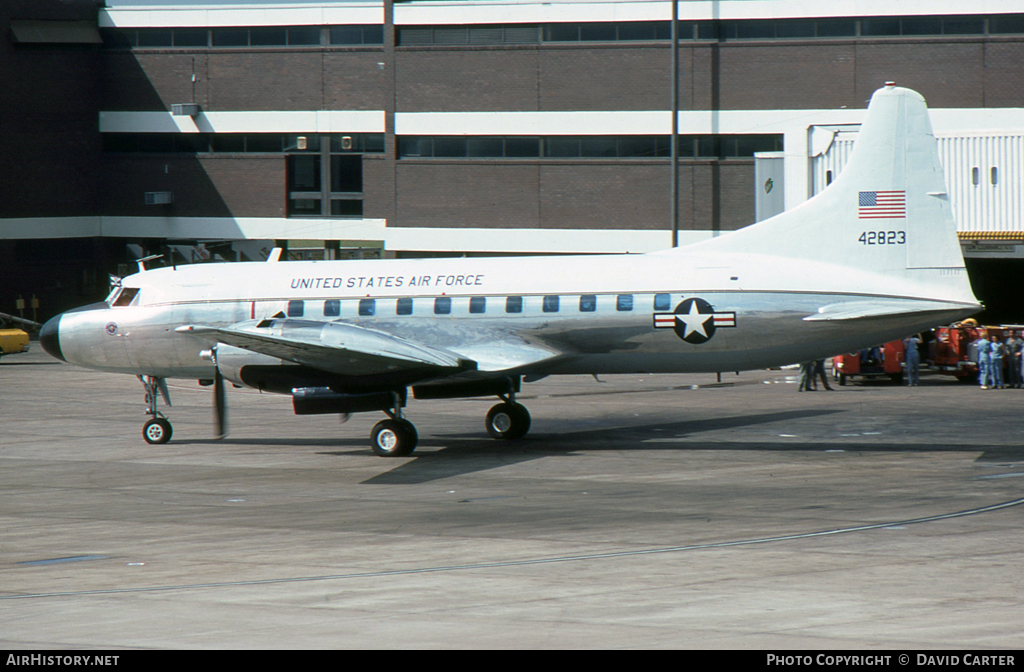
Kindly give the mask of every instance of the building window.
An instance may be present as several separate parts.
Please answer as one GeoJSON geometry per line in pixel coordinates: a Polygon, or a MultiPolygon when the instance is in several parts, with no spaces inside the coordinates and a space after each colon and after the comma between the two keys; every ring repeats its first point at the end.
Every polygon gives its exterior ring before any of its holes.
{"type": "MultiPolygon", "coordinates": [[[[671,153],[670,136],[560,136],[532,137],[400,136],[397,142],[399,159],[435,158],[444,159],[515,159],[519,158],[564,159],[637,159],[668,158],[671,153]]],[[[783,136],[779,134],[759,134],[755,135],[704,135],[679,137],[679,156],[683,159],[709,159],[752,158],[757,151],[783,151],[783,136]]]]}
{"type": "Polygon", "coordinates": [[[286,136],[286,180],[288,192],[288,216],[363,217],[363,176],[362,165],[364,152],[383,150],[383,134],[335,135],[286,136]]]}
{"type": "MultiPolygon", "coordinates": [[[[858,37],[863,38],[910,36],[1004,34],[1024,32],[1024,15],[1005,15],[919,16],[895,17],[714,20],[700,21],[681,21],[676,25],[680,41],[703,40],[797,40],[858,37]]],[[[669,21],[648,21],[644,22],[598,22],[521,25],[400,26],[396,28],[396,45],[401,46],[441,46],[454,47],[482,45],[506,45],[548,43],[598,43],[671,40],[671,25],[669,21]]]]}
{"type": "MultiPolygon", "coordinates": [[[[297,152],[300,137],[306,140],[306,152],[320,152],[320,136],[315,134],[303,135],[289,135],[268,133],[246,134],[225,133],[219,134],[163,133],[103,133],[103,147],[105,152],[144,153],[267,153],[279,154],[297,152]]],[[[363,134],[341,135],[329,136],[333,153],[379,153],[384,151],[384,134],[363,134]]]]}
{"type": "Polygon", "coordinates": [[[383,25],[365,25],[363,26],[343,26],[331,27],[329,31],[330,45],[383,45],[383,25]]]}
{"type": "Polygon", "coordinates": [[[330,26],[292,26],[201,28],[178,28],[102,29],[101,33],[106,48],[237,48],[335,46],[383,46],[383,25],[372,25],[330,26]]]}

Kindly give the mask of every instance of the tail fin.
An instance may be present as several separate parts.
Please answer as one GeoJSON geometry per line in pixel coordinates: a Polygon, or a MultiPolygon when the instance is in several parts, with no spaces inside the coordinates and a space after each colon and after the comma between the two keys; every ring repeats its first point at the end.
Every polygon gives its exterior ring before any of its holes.
{"type": "Polygon", "coordinates": [[[976,303],[965,270],[937,149],[924,97],[912,90],[888,85],[874,93],[849,161],[836,180],[822,192],[796,208],[736,232],[688,248],[695,251],[697,246],[710,253],[770,254],[797,260],[824,261],[910,282],[927,284],[938,298],[976,303]]]}

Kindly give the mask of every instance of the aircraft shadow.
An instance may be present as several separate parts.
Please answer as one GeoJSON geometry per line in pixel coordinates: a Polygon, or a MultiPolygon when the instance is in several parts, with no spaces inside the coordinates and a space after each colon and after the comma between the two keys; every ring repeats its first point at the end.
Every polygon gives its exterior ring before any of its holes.
{"type": "MultiPolygon", "coordinates": [[[[444,446],[440,450],[416,452],[415,458],[385,473],[366,480],[364,484],[406,484],[419,483],[526,462],[554,455],[570,455],[578,451],[615,450],[632,447],[651,439],[675,438],[700,432],[725,430],[776,422],[827,415],[842,412],[833,410],[797,410],[698,420],[619,427],[606,427],[560,433],[532,433],[517,442],[501,442],[473,433],[438,435],[421,440],[420,445],[426,448],[440,441],[444,446]]],[[[643,444],[643,449],[674,450],[694,449],[693,443],[671,443],[643,444]]]]}
{"type": "Polygon", "coordinates": [[[387,472],[363,481],[364,484],[415,484],[522,463],[551,456],[570,457],[580,452],[629,449],[689,451],[710,450],[720,451],[807,452],[841,451],[851,453],[902,452],[980,452],[977,462],[1018,462],[1024,460],[1024,446],[986,445],[971,442],[953,443],[899,443],[888,441],[837,441],[830,437],[809,437],[783,442],[686,439],[702,432],[724,431],[778,422],[825,416],[844,412],[837,410],[798,410],[635,426],[605,427],[588,430],[559,433],[532,433],[520,441],[505,443],[482,437],[477,433],[427,436],[421,443],[426,450],[414,454],[414,458],[387,472]],[[428,450],[439,442],[443,446],[438,450],[428,450]]]}
{"type": "MultiPolygon", "coordinates": [[[[563,432],[532,432],[524,439],[513,442],[496,441],[477,431],[421,436],[418,452],[387,471],[362,481],[366,485],[412,485],[519,464],[552,456],[572,457],[576,453],[628,449],[688,451],[708,450],[737,451],[819,452],[837,450],[852,453],[893,452],[981,452],[978,462],[1021,461],[1024,457],[1024,446],[982,445],[975,443],[901,443],[877,441],[837,441],[830,437],[809,436],[785,442],[718,440],[714,438],[704,441],[692,437],[705,432],[718,432],[838,414],[843,410],[805,409],[627,426],[615,426],[563,432]]],[[[363,437],[333,439],[285,437],[194,439],[174,443],[208,445],[320,447],[319,454],[343,457],[367,455],[369,449],[363,437]]],[[[385,468],[389,461],[381,459],[381,466],[385,468]]]]}

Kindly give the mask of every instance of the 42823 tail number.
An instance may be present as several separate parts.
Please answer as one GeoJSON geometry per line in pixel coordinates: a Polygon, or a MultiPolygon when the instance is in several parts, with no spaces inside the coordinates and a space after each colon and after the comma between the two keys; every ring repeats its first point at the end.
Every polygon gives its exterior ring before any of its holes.
{"type": "Polygon", "coordinates": [[[864,231],[857,241],[865,245],[902,245],[906,243],[906,231],[893,231],[864,231]]]}

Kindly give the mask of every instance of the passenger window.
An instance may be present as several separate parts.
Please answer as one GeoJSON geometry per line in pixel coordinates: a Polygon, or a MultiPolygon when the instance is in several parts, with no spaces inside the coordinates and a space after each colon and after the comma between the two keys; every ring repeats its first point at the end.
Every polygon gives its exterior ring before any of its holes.
{"type": "Polygon", "coordinates": [[[579,312],[596,312],[596,295],[581,295],[579,305],[579,312]]]}
{"type": "Polygon", "coordinates": [[[361,316],[371,316],[375,315],[375,299],[360,299],[358,306],[358,314],[361,316]]]}
{"type": "Polygon", "coordinates": [[[669,310],[671,305],[671,294],[661,293],[654,296],[654,310],[669,310]]]}
{"type": "Polygon", "coordinates": [[[323,313],[325,317],[335,317],[340,316],[340,300],[325,300],[323,308],[323,313]]]}
{"type": "Polygon", "coordinates": [[[559,312],[559,296],[555,296],[547,296],[543,297],[543,312],[559,312]]]}
{"type": "Polygon", "coordinates": [[[522,313],[523,297],[519,296],[509,296],[506,300],[506,313],[522,313]]]}
{"type": "Polygon", "coordinates": [[[633,311],[633,296],[630,294],[625,294],[623,295],[618,295],[617,298],[616,307],[618,311],[633,311]]]}
{"type": "Polygon", "coordinates": [[[304,301],[299,300],[288,301],[287,312],[287,317],[302,317],[304,314],[304,301]]]}
{"type": "Polygon", "coordinates": [[[486,312],[486,297],[470,297],[469,312],[476,314],[481,314],[486,312]]]}
{"type": "Polygon", "coordinates": [[[401,298],[397,300],[396,307],[396,315],[411,315],[413,312],[413,302],[412,298],[401,298]]]}
{"type": "Polygon", "coordinates": [[[439,297],[435,299],[434,306],[434,314],[451,314],[451,297],[439,297]]]}

